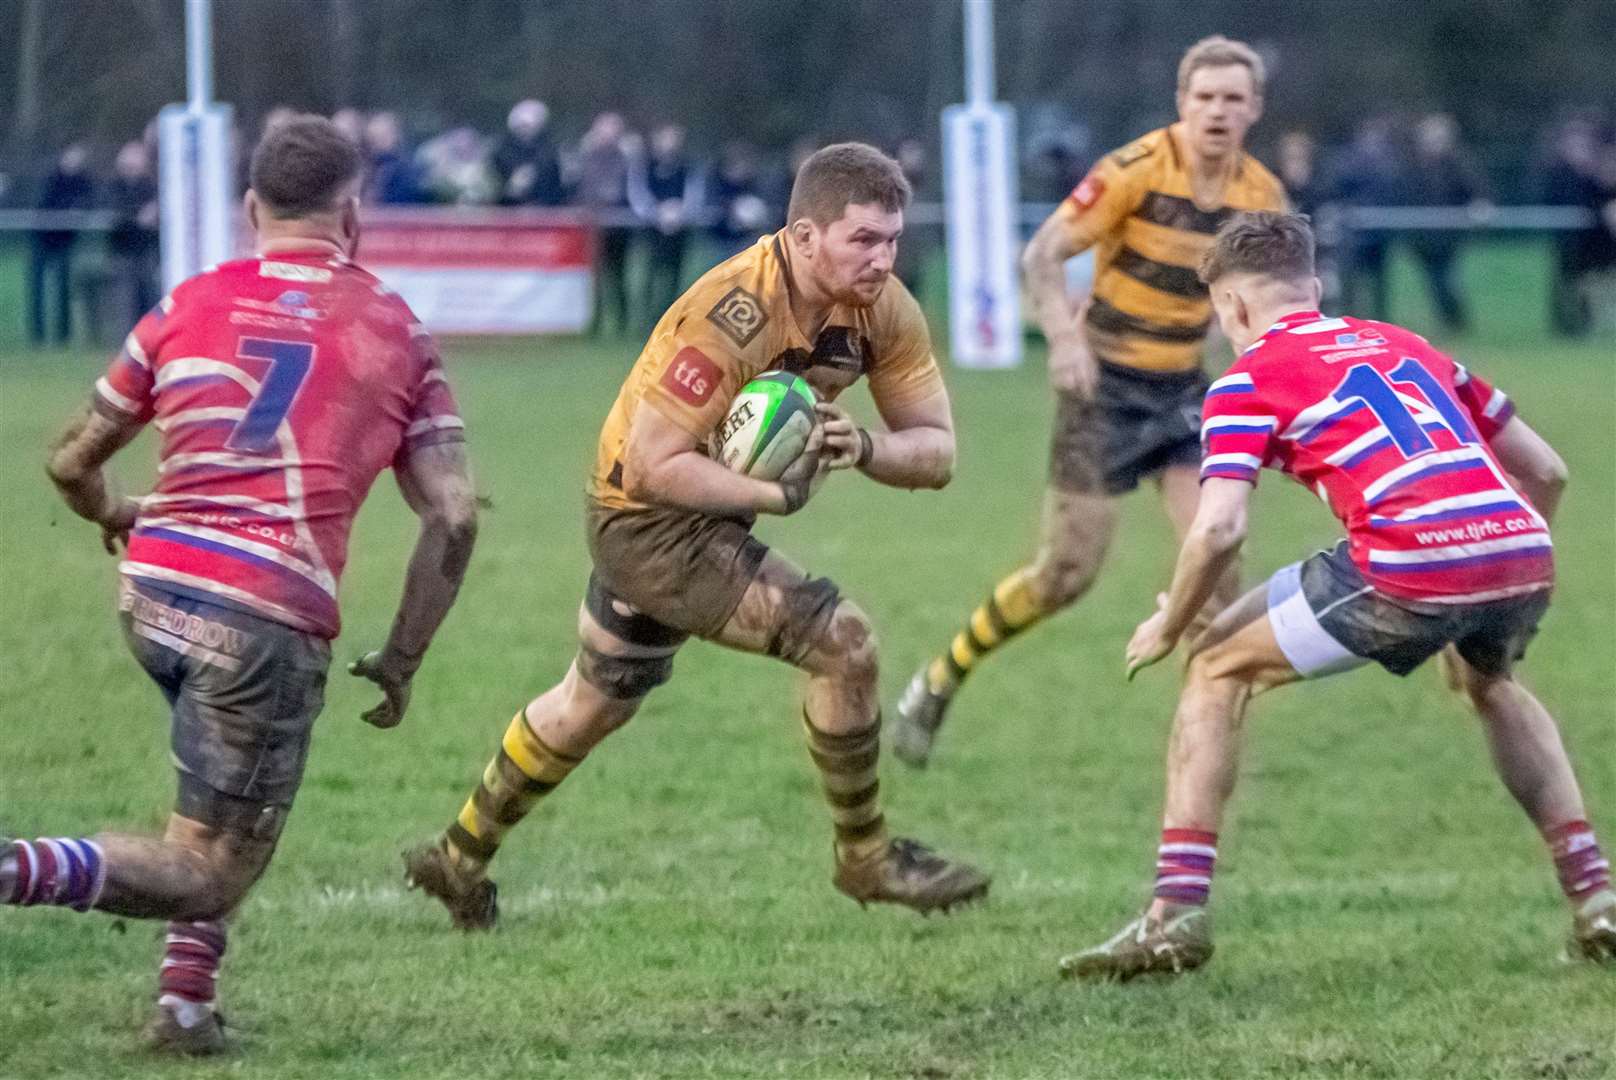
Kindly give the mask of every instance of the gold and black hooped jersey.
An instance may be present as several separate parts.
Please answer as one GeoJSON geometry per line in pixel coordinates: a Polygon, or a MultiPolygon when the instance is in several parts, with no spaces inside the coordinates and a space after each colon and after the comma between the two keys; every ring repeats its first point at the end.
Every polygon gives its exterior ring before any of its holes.
{"type": "Polygon", "coordinates": [[[1077,250],[1097,247],[1093,290],[1083,326],[1095,356],[1111,363],[1153,371],[1178,371],[1196,368],[1212,315],[1209,294],[1197,277],[1197,266],[1222,221],[1242,210],[1285,210],[1286,198],[1280,181],[1251,156],[1241,153],[1217,207],[1205,208],[1193,200],[1187,153],[1172,126],[1154,131],[1103,158],[1055,212],[1077,250]]]}
{"type": "Polygon", "coordinates": [[[628,498],[621,487],[621,457],[635,414],[642,406],[654,409],[705,445],[743,384],[764,370],[781,369],[802,375],[821,400],[832,400],[861,377],[866,378],[872,398],[883,413],[945,392],[924,316],[916,300],[895,276],[887,281],[877,302],[865,308],[837,304],[812,342],[795,321],[789,302],[795,290],[790,247],[782,229],[707,272],[665,312],[628,375],[602,429],[588,494],[598,502],[616,509],[644,506],[628,498]]]}

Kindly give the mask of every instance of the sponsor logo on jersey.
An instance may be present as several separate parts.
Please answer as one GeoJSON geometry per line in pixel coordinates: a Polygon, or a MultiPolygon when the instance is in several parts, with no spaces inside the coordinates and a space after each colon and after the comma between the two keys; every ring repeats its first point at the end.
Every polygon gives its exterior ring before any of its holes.
{"type": "Polygon", "coordinates": [[[231,324],[308,333],[310,329],[305,320],[284,316],[268,315],[242,311],[232,311],[229,316],[231,324]]]}
{"type": "Polygon", "coordinates": [[[758,297],[737,285],[720,300],[707,314],[707,319],[734,341],[739,347],[745,347],[757,336],[767,321],[768,316],[758,297]]]}
{"type": "Polygon", "coordinates": [[[1361,331],[1337,333],[1332,343],[1309,346],[1309,352],[1331,354],[1323,358],[1327,364],[1343,360],[1381,354],[1387,350],[1388,342],[1378,331],[1367,329],[1361,331]]]}
{"type": "Polygon", "coordinates": [[[266,301],[245,297],[235,297],[231,299],[234,305],[254,310],[289,316],[300,319],[317,320],[324,318],[326,313],[322,310],[311,306],[312,300],[308,293],[298,290],[288,290],[272,301],[266,301]]]}
{"type": "Polygon", "coordinates": [[[314,283],[329,283],[332,279],[332,272],[328,269],[293,263],[270,261],[261,261],[259,270],[260,276],[297,282],[314,283]]]}
{"type": "Polygon", "coordinates": [[[1086,210],[1094,206],[1104,194],[1105,188],[1104,180],[1094,173],[1090,173],[1072,192],[1070,197],[1076,206],[1081,210],[1086,210]]]}
{"type": "Polygon", "coordinates": [[[666,368],[661,380],[661,385],[676,398],[692,406],[702,406],[710,400],[720,381],[720,373],[717,365],[699,350],[692,346],[687,346],[679,351],[666,368]]]}

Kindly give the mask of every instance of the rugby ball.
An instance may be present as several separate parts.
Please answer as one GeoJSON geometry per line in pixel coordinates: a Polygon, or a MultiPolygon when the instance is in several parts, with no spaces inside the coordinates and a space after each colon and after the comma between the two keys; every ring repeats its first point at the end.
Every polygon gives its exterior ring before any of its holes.
{"type": "Polygon", "coordinates": [[[759,479],[775,481],[802,452],[812,432],[816,397],[807,383],[800,377],[785,371],[768,371],[757,376],[742,387],[715,435],[716,459],[731,470],[759,479]]]}

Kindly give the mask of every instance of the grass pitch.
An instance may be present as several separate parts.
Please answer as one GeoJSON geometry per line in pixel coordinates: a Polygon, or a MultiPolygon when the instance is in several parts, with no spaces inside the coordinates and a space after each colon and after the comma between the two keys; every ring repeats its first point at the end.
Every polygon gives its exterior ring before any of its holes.
{"type": "MultiPolygon", "coordinates": [[[[343,596],[346,626],[305,784],[276,860],[237,922],[221,980],[223,1005],[246,1045],[243,1057],[214,1065],[154,1061],[135,1047],[151,1003],[159,945],[155,925],[61,912],[0,910],[0,1076],[561,1077],[1593,1077],[1616,1075],[1616,975],[1556,962],[1568,921],[1541,844],[1491,773],[1479,731],[1430,670],[1401,681],[1374,670],[1277,693],[1257,706],[1214,892],[1220,953],[1206,971],[1174,982],[1092,987],[1057,980],[1055,957],[1110,934],[1145,898],[1158,826],[1162,750],[1177,683],[1168,666],[1124,683],[1121,648],[1171,570],[1172,540],[1150,493],[1130,498],[1105,577],[1083,604],[991,660],[964,693],[928,774],[884,762],[883,789],[893,825],[996,871],[989,903],[946,919],[856,907],[830,888],[830,825],[797,729],[794,675],[781,665],[694,643],[680,655],[673,680],[510,839],[496,864],[505,920],[490,937],[452,934],[441,908],[400,888],[398,850],[444,826],[475,782],[513,710],[564,671],[586,570],[580,491],[598,425],[634,350],[559,341],[449,346],[482,490],[492,499],[464,593],[424,668],[404,727],[379,733],[357,720],[373,695],[339,666],[384,636],[415,529],[386,477],[360,519],[343,596]]],[[[100,369],[99,356],[9,354],[0,367],[0,560],[7,584],[0,628],[0,833],[57,835],[159,826],[173,797],[162,701],[123,649],[111,610],[115,575],[92,530],[59,506],[39,468],[45,443],[100,369]]],[[[799,518],[765,521],[759,533],[864,604],[882,633],[886,699],[1032,545],[1050,411],[1038,357],[1016,374],[950,373],[961,436],[959,476],[944,493],[906,495],[841,474],[799,518]]],[[[1616,562],[1616,457],[1610,449],[1616,390],[1608,343],[1573,348],[1503,334],[1456,351],[1506,388],[1570,461],[1574,480],[1556,530],[1562,586],[1525,671],[1561,722],[1608,850],[1616,845],[1616,562]]],[[[1266,475],[1245,568],[1250,581],[1331,541],[1336,529],[1316,500],[1266,475]]],[[[151,475],[146,436],[116,464],[134,489],[151,475]]]]}

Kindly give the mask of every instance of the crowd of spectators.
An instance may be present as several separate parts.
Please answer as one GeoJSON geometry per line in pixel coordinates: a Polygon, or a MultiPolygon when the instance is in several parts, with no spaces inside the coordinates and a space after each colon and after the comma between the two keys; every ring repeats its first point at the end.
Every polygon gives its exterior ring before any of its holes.
{"type": "MultiPolygon", "coordinates": [[[[709,160],[691,151],[684,126],[668,121],[637,132],[618,111],[601,111],[573,141],[557,135],[546,104],[530,98],[513,104],[497,136],[462,125],[413,137],[396,112],[341,109],[332,118],[361,147],[368,165],[361,199],[370,206],[470,205],[563,209],[587,214],[598,227],[594,333],[631,336],[646,332],[692,275],[782,224],[794,168],[819,142],[807,135],[776,155],[739,139],[723,143],[709,160]]],[[[1451,116],[1435,113],[1412,118],[1373,117],[1364,121],[1347,144],[1326,150],[1305,131],[1287,131],[1258,153],[1272,162],[1299,209],[1314,215],[1328,292],[1343,308],[1370,318],[1389,316],[1388,265],[1393,243],[1405,243],[1429,283],[1432,305],[1447,332],[1463,332],[1472,320],[1458,267],[1466,228],[1399,230],[1360,225],[1358,212],[1387,207],[1460,208],[1460,224],[1486,224],[1494,204],[1489,184],[1451,116]]],[[[1536,171],[1542,181],[1537,202],[1584,208],[1589,225],[1556,234],[1551,322],[1557,332],[1574,336],[1616,315],[1616,128],[1597,118],[1575,117],[1548,131],[1536,171]]],[[[114,216],[98,281],[105,288],[101,306],[126,324],[153,303],[157,286],[157,207],[150,130],[117,150],[105,179],[96,176],[92,156],[81,144],[64,149],[38,187],[32,206],[44,210],[104,210],[114,216]]],[[[35,344],[62,343],[71,336],[73,254],[79,233],[70,228],[41,228],[31,234],[29,329],[35,344]]],[[[1027,197],[1057,199],[1081,178],[1094,153],[1085,140],[1041,137],[1028,146],[1022,170],[1027,197]]],[[[941,195],[924,139],[908,138],[891,147],[923,201],[941,195]]],[[[942,239],[939,228],[910,227],[897,272],[916,288],[942,239]]],[[[261,118],[266,129],[293,113],[278,107],[261,118]]],[[[245,151],[253,133],[242,132],[236,142],[245,151]]]]}
{"type": "MultiPolygon", "coordinates": [[[[1319,232],[1327,293],[1345,310],[1367,318],[1389,319],[1388,270],[1393,241],[1404,241],[1427,281],[1432,306],[1446,333],[1462,333],[1471,325],[1471,312],[1459,272],[1459,257],[1474,225],[1486,225],[1496,210],[1491,186],[1452,116],[1431,112],[1408,120],[1378,115],[1362,122],[1347,145],[1325,154],[1307,132],[1282,133],[1275,146],[1275,168],[1297,208],[1313,216],[1319,232]],[[1358,212],[1391,207],[1461,210],[1451,227],[1392,230],[1369,223],[1353,227],[1358,212]]],[[[1598,319],[1611,323],[1616,314],[1616,129],[1581,115],[1549,128],[1527,200],[1585,211],[1583,227],[1553,232],[1555,253],[1549,322],[1555,332],[1572,337],[1586,333],[1598,319]]]]}
{"type": "Polygon", "coordinates": [[[32,208],[49,213],[49,219],[30,233],[27,278],[28,339],[34,346],[65,345],[73,339],[74,289],[87,283],[76,275],[74,256],[81,243],[83,214],[99,210],[108,213],[104,269],[89,281],[93,307],[104,311],[106,320],[126,329],[157,301],[159,247],[157,190],[151,143],[145,138],[124,143],[114,155],[110,173],[103,177],[95,172],[91,152],[83,143],[71,143],[60,152],[40,182],[32,208]]]}

